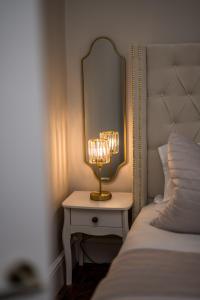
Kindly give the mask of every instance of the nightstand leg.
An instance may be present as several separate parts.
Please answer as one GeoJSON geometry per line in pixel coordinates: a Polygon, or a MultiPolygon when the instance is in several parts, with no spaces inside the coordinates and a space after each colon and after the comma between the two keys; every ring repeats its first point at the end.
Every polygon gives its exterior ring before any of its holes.
{"type": "Polygon", "coordinates": [[[123,232],[123,241],[124,241],[126,237],[129,230],[128,221],[128,211],[126,210],[122,212],[122,218],[123,232]]]}
{"type": "Polygon", "coordinates": [[[66,272],[66,285],[71,285],[72,283],[72,265],[71,246],[71,241],[70,222],[70,209],[66,209],[65,207],[64,212],[64,223],[62,236],[63,240],[64,252],[65,256],[66,272]]]}

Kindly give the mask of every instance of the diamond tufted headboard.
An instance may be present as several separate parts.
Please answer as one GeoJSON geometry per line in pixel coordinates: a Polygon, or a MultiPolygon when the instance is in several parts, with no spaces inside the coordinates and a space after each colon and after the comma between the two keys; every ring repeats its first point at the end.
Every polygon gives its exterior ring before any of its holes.
{"type": "Polygon", "coordinates": [[[175,131],[179,132],[191,138],[196,141],[200,142],[200,44],[173,44],[171,45],[152,45],[145,47],[132,47],[132,84],[134,107],[134,120],[133,124],[134,134],[133,142],[134,146],[134,161],[133,165],[134,177],[134,196],[135,200],[134,215],[136,216],[142,207],[151,200],[158,194],[163,194],[164,185],[164,181],[162,169],[158,153],[158,147],[167,143],[170,132],[175,131]]]}

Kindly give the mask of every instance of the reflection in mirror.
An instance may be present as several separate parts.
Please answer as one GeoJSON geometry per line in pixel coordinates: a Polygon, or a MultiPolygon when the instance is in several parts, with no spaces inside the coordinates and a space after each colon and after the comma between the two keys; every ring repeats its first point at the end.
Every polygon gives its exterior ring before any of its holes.
{"type": "MultiPolygon", "coordinates": [[[[111,160],[110,164],[106,164],[102,169],[102,180],[107,181],[111,180],[116,175],[117,171],[126,161],[126,143],[125,108],[125,58],[119,54],[113,42],[109,39],[104,37],[100,37],[93,42],[88,53],[82,60],[83,97],[84,123],[84,134],[85,156],[86,163],[89,164],[88,151],[88,140],[101,137],[109,136],[109,132],[117,132],[118,144],[116,153],[111,153],[111,160]]],[[[98,168],[94,165],[90,165],[97,176],[98,174],[98,168]]]]}

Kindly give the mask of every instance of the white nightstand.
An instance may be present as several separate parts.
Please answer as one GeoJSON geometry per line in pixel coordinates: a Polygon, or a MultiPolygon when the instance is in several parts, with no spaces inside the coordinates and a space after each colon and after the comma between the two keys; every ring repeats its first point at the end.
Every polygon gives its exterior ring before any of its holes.
{"type": "MultiPolygon", "coordinates": [[[[128,224],[128,211],[131,207],[133,203],[132,197],[132,193],[128,193],[112,192],[112,199],[105,201],[96,201],[90,200],[90,192],[84,191],[74,191],[62,204],[64,211],[63,242],[65,255],[66,269],[66,284],[71,286],[72,280],[72,267],[71,244],[71,235],[74,233],[84,233],[90,235],[102,236],[105,235],[116,235],[122,237],[124,241],[126,236],[129,229],[128,224]]],[[[83,264],[83,257],[80,256],[79,264],[83,264]]]]}

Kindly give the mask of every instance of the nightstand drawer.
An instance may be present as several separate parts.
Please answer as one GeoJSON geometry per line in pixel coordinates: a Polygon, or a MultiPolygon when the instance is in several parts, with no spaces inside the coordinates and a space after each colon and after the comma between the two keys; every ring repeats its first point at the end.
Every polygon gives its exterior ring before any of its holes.
{"type": "Polygon", "coordinates": [[[95,210],[75,209],[71,209],[71,225],[84,226],[88,226],[109,227],[122,227],[122,221],[121,212],[119,211],[111,211],[101,210],[103,211],[95,210]]]}

